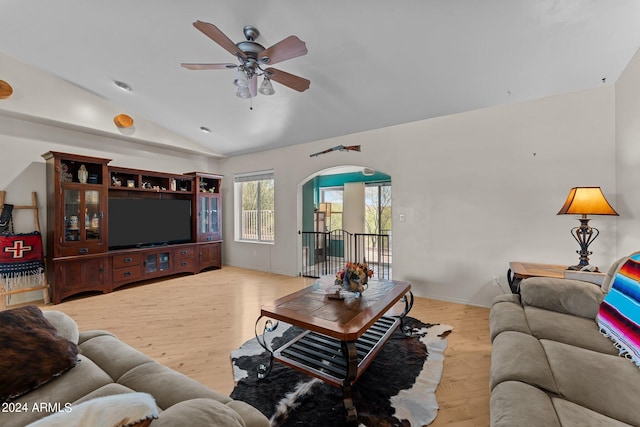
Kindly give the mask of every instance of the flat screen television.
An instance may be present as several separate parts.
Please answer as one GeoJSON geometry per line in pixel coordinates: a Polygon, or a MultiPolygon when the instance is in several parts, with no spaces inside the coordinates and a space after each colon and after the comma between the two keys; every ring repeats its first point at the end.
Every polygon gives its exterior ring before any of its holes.
{"type": "Polygon", "coordinates": [[[110,198],[108,202],[108,243],[109,249],[118,249],[167,244],[185,243],[192,241],[191,228],[192,221],[191,200],[167,199],[121,198],[110,198]]]}

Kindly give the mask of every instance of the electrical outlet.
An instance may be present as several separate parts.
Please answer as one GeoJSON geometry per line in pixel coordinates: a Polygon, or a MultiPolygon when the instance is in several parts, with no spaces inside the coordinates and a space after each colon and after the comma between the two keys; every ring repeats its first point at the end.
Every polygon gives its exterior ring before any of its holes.
{"type": "Polygon", "coordinates": [[[500,284],[499,276],[493,276],[493,285],[497,287],[498,287],[502,286],[500,284]]]}

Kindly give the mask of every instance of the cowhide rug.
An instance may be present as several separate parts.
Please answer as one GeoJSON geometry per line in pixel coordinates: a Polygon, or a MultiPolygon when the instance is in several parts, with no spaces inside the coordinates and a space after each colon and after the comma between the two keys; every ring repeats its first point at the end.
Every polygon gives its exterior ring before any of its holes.
{"type": "MultiPolygon", "coordinates": [[[[430,424],[437,415],[438,405],[435,398],[435,390],[442,376],[444,354],[447,344],[446,337],[452,330],[451,326],[436,324],[426,324],[408,316],[404,322],[413,329],[413,335],[407,339],[398,329],[353,387],[353,398],[358,414],[358,425],[370,427],[405,426],[422,426],[430,424]]],[[[232,398],[248,402],[270,418],[273,426],[301,426],[308,427],[347,426],[342,397],[342,390],[276,362],[270,374],[264,380],[257,379],[257,366],[268,363],[269,355],[253,338],[231,354],[237,384],[231,394],[232,398]]],[[[300,333],[301,329],[281,323],[275,331],[266,333],[272,348],[276,349],[300,333]]]]}

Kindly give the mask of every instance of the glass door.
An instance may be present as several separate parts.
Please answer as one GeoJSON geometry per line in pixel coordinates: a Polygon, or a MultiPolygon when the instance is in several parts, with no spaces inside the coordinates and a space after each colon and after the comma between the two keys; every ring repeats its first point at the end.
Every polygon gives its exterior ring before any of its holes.
{"type": "Polygon", "coordinates": [[[148,273],[153,273],[157,271],[158,271],[157,262],[157,255],[155,254],[149,254],[151,255],[146,255],[144,264],[145,266],[145,272],[148,273]]]}
{"type": "Polygon", "coordinates": [[[209,198],[204,196],[199,197],[200,203],[200,209],[199,234],[205,234],[209,233],[210,228],[209,223],[209,198]]]}
{"type": "Polygon", "coordinates": [[[159,256],[159,265],[160,271],[166,271],[170,269],[170,258],[169,253],[160,253],[159,256]]]}
{"type": "Polygon", "coordinates": [[[199,240],[203,241],[214,240],[219,237],[220,233],[219,214],[219,199],[217,195],[201,194],[199,197],[199,213],[198,230],[199,240]]]}
{"type": "Polygon", "coordinates": [[[102,235],[102,209],[100,201],[100,192],[96,190],[87,190],[84,192],[85,200],[85,210],[84,214],[85,234],[86,240],[100,240],[102,235]]]}
{"type": "Polygon", "coordinates": [[[79,189],[64,189],[64,222],[65,226],[64,235],[64,242],[70,242],[79,241],[81,237],[80,230],[81,212],[81,193],[79,189]]]}

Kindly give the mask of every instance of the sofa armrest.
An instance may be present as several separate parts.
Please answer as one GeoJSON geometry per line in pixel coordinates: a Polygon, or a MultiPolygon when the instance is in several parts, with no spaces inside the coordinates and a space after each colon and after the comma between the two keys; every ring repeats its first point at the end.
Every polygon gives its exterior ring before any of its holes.
{"type": "Polygon", "coordinates": [[[604,297],[601,288],[597,285],[579,280],[538,277],[526,278],[521,283],[521,296],[522,304],[541,308],[591,319],[595,319],[600,305],[604,297]]]}

